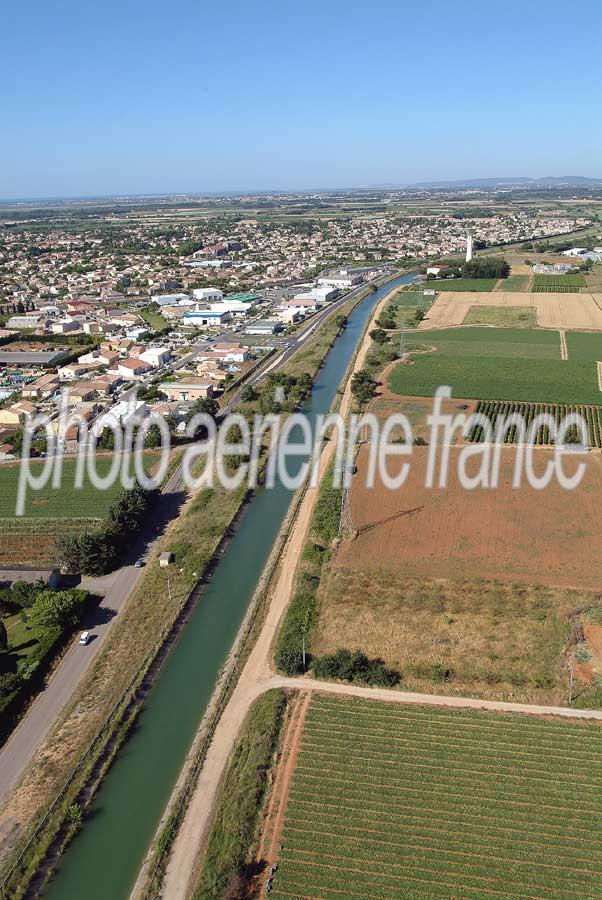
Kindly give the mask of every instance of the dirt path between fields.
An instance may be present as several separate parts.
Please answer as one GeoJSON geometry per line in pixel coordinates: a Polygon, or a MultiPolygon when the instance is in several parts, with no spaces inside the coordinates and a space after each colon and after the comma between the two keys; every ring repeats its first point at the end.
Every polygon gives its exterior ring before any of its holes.
{"type": "Polygon", "coordinates": [[[265,869],[278,862],[280,846],[288,800],[290,783],[296,766],[298,754],[300,749],[304,726],[312,695],[310,690],[299,695],[289,722],[284,742],[283,753],[277,768],[276,778],[269,803],[257,858],[259,863],[263,863],[265,869]]]}
{"type": "MultiPolygon", "coordinates": [[[[430,695],[323,682],[308,678],[288,678],[274,674],[272,663],[272,647],[282,618],[291,599],[296,567],[306,541],[318,493],[318,487],[308,487],[299,507],[297,517],[282,551],[277,578],[264,624],[231,696],[218,723],[194,792],[173,846],[164,881],[162,895],[170,900],[186,900],[190,895],[198,869],[200,852],[212,823],[215,803],[221,781],[244,720],[252,704],[261,694],[273,688],[286,688],[298,690],[314,690],[392,702],[480,709],[602,720],[602,711],[581,710],[559,707],[534,706],[468,698],[430,695]]],[[[388,293],[375,307],[345,387],[340,407],[341,414],[345,416],[351,409],[351,375],[362,367],[371,343],[369,332],[390,297],[388,293]]],[[[325,444],[320,460],[320,480],[324,474],[334,453],[336,442],[331,440],[325,444]]]]}

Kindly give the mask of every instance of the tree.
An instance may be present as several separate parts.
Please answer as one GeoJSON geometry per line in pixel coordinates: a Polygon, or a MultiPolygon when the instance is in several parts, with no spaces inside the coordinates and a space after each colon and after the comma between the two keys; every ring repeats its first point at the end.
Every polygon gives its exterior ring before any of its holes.
{"type": "Polygon", "coordinates": [[[377,382],[372,377],[366,370],[360,370],[352,376],[351,389],[353,395],[358,402],[363,404],[369,401],[375,394],[377,386],[377,382]]]}
{"type": "Polygon", "coordinates": [[[377,343],[383,344],[387,341],[388,337],[386,332],[381,328],[376,328],[369,333],[372,340],[377,343]]]}
{"type": "Polygon", "coordinates": [[[42,628],[57,628],[62,630],[74,627],[79,622],[88,598],[88,592],[79,590],[59,591],[46,590],[38,595],[32,607],[28,617],[28,622],[35,627],[42,628]]]}
{"type": "Polygon", "coordinates": [[[6,628],[3,622],[0,619],[0,652],[6,651],[8,646],[8,636],[6,628]]]}
{"type": "Polygon", "coordinates": [[[252,385],[246,385],[242,388],[241,395],[241,400],[244,402],[251,402],[255,401],[259,397],[258,393],[252,385]]]}

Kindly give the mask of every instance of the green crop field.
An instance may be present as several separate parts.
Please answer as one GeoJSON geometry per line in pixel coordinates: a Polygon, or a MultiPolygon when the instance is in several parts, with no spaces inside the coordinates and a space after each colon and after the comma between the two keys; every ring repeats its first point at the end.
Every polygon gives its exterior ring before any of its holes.
{"type": "Polygon", "coordinates": [[[590,332],[566,332],[566,338],[567,348],[569,359],[578,359],[585,360],[602,361],[602,333],[590,332]]]}
{"type": "Polygon", "coordinates": [[[312,699],[289,792],[279,862],[270,896],[277,898],[314,898],[354,900],[412,898],[558,898],[602,898],[602,849],[599,838],[602,821],[602,731],[597,724],[431,707],[416,707],[318,695],[312,699]]]}
{"type": "MultiPolygon", "coordinates": [[[[520,403],[504,401],[480,401],[477,406],[476,412],[485,415],[490,422],[495,433],[498,421],[516,413],[520,415],[529,429],[534,418],[538,415],[544,413],[551,415],[553,420],[559,425],[562,419],[572,413],[576,413],[582,416],[586,424],[589,446],[602,448],[602,406],[593,406],[529,403],[520,403]]],[[[535,443],[539,445],[550,445],[549,429],[542,425],[535,436],[535,443]]],[[[475,426],[469,434],[468,439],[475,442],[481,442],[485,438],[483,426],[475,426]]],[[[514,425],[505,436],[504,443],[515,444],[520,437],[514,425]]]]}
{"type": "Polygon", "coordinates": [[[536,310],[532,307],[489,306],[477,305],[471,306],[464,320],[464,324],[469,325],[480,324],[507,327],[537,328],[536,310]]]}
{"type": "Polygon", "coordinates": [[[501,285],[497,290],[505,292],[520,292],[527,291],[530,283],[530,276],[526,275],[511,275],[501,281],[501,285]]]}
{"type": "MultiPolygon", "coordinates": [[[[25,510],[25,517],[38,519],[83,518],[102,518],[121,490],[121,478],[105,490],[99,490],[91,484],[90,480],[86,477],[80,490],[75,487],[76,461],[64,459],[63,464],[61,485],[58,489],[51,486],[51,478],[45,487],[35,491],[28,489],[25,510]]],[[[20,468],[19,464],[0,467],[0,519],[13,517],[15,513],[20,468]]],[[[106,456],[99,456],[96,461],[96,467],[99,477],[107,476],[114,457],[106,456]]],[[[43,463],[31,463],[32,472],[37,475],[41,471],[43,463]]],[[[144,453],[145,465],[149,466],[156,457],[150,453],[144,453]]],[[[127,470],[134,472],[132,467],[127,470]]]]}
{"type": "Polygon", "coordinates": [[[451,385],[453,396],[467,399],[494,400],[512,400],[524,402],[602,404],[602,394],[599,390],[596,365],[584,356],[569,356],[568,362],[560,359],[559,332],[524,329],[504,329],[455,328],[447,330],[432,330],[406,336],[405,350],[436,348],[435,352],[418,352],[410,357],[410,361],[399,365],[391,372],[390,389],[399,394],[411,396],[433,396],[439,385],[451,385]]]}
{"type": "Polygon", "coordinates": [[[492,291],[497,282],[497,279],[479,278],[450,278],[452,279],[429,280],[424,283],[427,289],[433,289],[437,291],[481,292],[485,292],[492,291]]]}
{"type": "Polygon", "coordinates": [[[579,293],[580,288],[586,286],[586,282],[584,276],[580,274],[574,275],[536,275],[534,279],[533,292],[570,293],[579,293]]]}

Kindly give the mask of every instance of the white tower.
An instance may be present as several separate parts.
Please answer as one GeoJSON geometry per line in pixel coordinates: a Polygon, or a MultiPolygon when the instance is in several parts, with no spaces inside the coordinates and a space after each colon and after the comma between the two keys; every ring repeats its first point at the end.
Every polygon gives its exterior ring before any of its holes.
{"type": "Polygon", "coordinates": [[[466,262],[468,262],[472,259],[473,255],[473,238],[470,230],[468,228],[466,231],[467,240],[466,257],[466,262]]]}

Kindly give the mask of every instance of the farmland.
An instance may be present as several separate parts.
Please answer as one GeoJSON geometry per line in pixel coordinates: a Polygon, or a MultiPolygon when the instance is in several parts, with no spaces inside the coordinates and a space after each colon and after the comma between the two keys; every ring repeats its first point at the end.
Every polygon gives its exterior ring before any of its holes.
{"type": "MultiPolygon", "coordinates": [[[[514,414],[518,414],[523,418],[528,430],[536,416],[544,413],[550,415],[558,425],[564,417],[572,413],[576,413],[583,417],[587,426],[588,442],[591,447],[602,448],[602,406],[590,406],[551,404],[531,404],[495,401],[480,401],[476,408],[476,412],[485,415],[490,422],[495,433],[498,421],[514,414]]],[[[535,437],[535,443],[539,445],[546,445],[551,443],[547,426],[541,426],[535,437]]],[[[483,426],[475,426],[467,437],[471,441],[481,442],[486,438],[483,426]]],[[[516,443],[521,438],[516,427],[514,426],[505,434],[504,442],[509,444],[516,443]]]]}
{"type": "Polygon", "coordinates": [[[491,325],[503,327],[514,327],[533,328],[537,327],[536,311],[531,307],[507,307],[485,306],[473,306],[469,310],[464,320],[465,325],[491,325]]]}
{"type": "Polygon", "coordinates": [[[440,293],[424,319],[420,324],[420,331],[460,325],[464,324],[467,315],[474,306],[491,307],[533,307],[539,328],[571,330],[602,331],[602,297],[596,293],[555,292],[511,291],[503,289],[492,292],[460,292],[452,291],[440,293]]]}
{"type": "Polygon", "coordinates": [[[485,896],[559,898],[602,898],[602,852],[598,843],[602,817],[601,797],[602,730],[592,724],[539,719],[526,716],[390,704],[314,695],[304,724],[302,742],[290,783],[278,867],[273,883],[272,897],[371,898],[444,897],[481,898],[485,896]]]}
{"type": "Polygon", "coordinates": [[[518,292],[527,291],[531,280],[529,275],[519,274],[511,274],[508,278],[501,280],[500,284],[496,287],[495,291],[518,292]]]}
{"type": "Polygon", "coordinates": [[[56,553],[55,549],[58,538],[68,534],[73,535],[86,531],[93,530],[99,526],[101,519],[92,517],[84,518],[15,518],[0,519],[0,563],[5,566],[33,566],[48,565],[52,566],[56,564],[56,553]]]}
{"type": "Polygon", "coordinates": [[[442,291],[475,292],[487,292],[492,291],[498,280],[494,278],[455,278],[451,279],[436,279],[426,282],[427,289],[432,289],[438,292],[442,291]]]}
{"type": "MultiPolygon", "coordinates": [[[[81,489],[75,487],[76,462],[65,459],[63,463],[61,486],[54,489],[50,482],[43,488],[28,491],[25,513],[26,518],[42,519],[79,518],[102,518],[121,490],[121,479],[117,479],[113,485],[104,490],[100,490],[93,485],[86,474],[81,489]]],[[[0,520],[15,516],[15,510],[20,468],[18,464],[0,467],[0,520]]],[[[96,469],[99,477],[107,476],[113,461],[113,456],[98,456],[96,460],[96,469]]],[[[32,474],[38,474],[45,463],[31,463],[32,474]]],[[[144,458],[146,464],[155,458],[152,453],[145,453],[144,458]]]]}
{"type": "MultiPolygon", "coordinates": [[[[414,577],[465,579],[468,572],[473,579],[481,578],[600,590],[602,567],[597,563],[602,534],[598,500],[602,494],[602,456],[590,453],[585,459],[585,473],[579,486],[568,492],[554,479],[545,490],[536,490],[522,477],[520,490],[512,487],[517,455],[511,448],[501,449],[497,489],[464,490],[457,475],[459,448],[450,448],[446,487],[425,487],[429,448],[414,447],[408,479],[401,490],[390,490],[377,478],[373,488],[366,487],[369,447],[362,445],[357,460],[357,472],[350,489],[350,507],[357,538],[341,543],[332,564],[350,571],[378,572],[414,577]],[[417,510],[410,514],[398,515],[407,510],[417,510]]],[[[541,448],[534,453],[534,469],[540,475],[555,453],[541,448]]],[[[573,471],[577,461],[565,459],[567,475],[573,471]]],[[[435,459],[437,479],[442,457],[439,450],[435,459]]]]}
{"type": "Polygon", "coordinates": [[[527,329],[495,329],[464,328],[422,332],[407,337],[404,349],[419,351],[435,348],[435,352],[416,352],[392,370],[389,380],[390,389],[397,394],[412,396],[433,396],[440,385],[451,385],[454,396],[484,400],[512,400],[521,402],[602,404],[602,394],[599,389],[596,365],[577,354],[569,355],[568,361],[560,360],[559,333],[527,329]]]}
{"type": "Polygon", "coordinates": [[[586,283],[585,277],[581,274],[569,275],[551,275],[539,274],[534,276],[532,291],[536,293],[572,293],[579,292],[580,288],[585,287],[586,283]]]}

